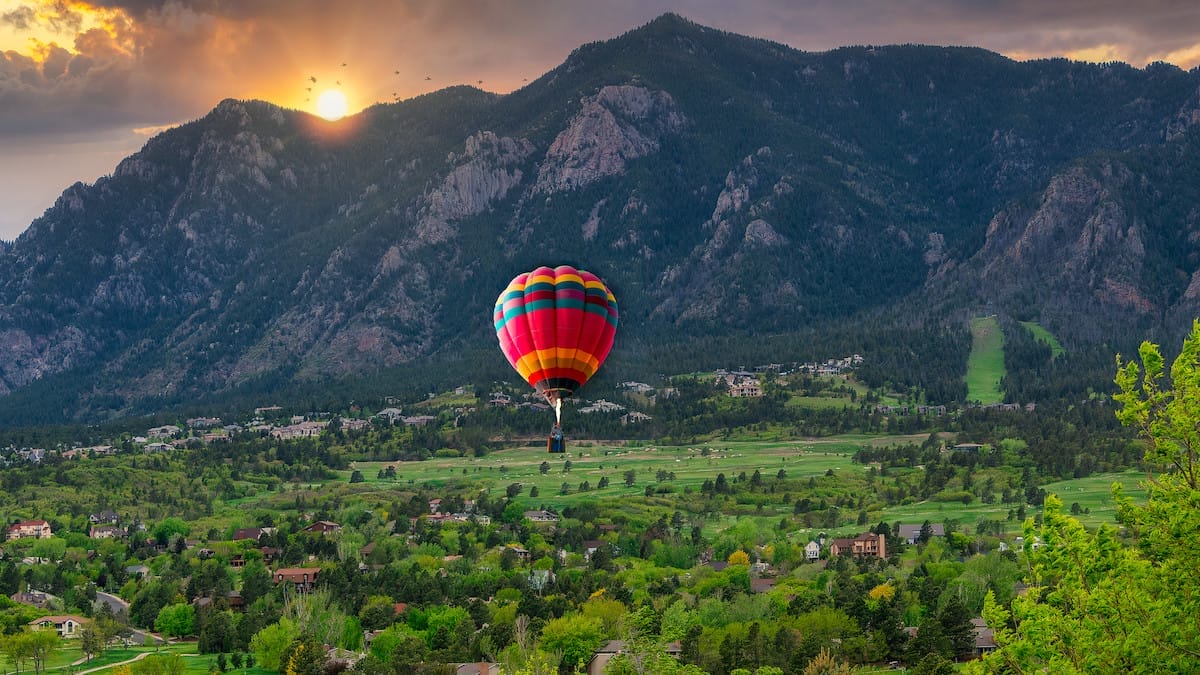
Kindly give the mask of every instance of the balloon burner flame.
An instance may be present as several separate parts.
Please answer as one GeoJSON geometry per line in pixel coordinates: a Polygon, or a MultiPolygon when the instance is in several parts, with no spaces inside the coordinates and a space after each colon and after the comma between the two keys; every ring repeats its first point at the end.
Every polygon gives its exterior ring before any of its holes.
{"type": "Polygon", "coordinates": [[[561,398],[555,398],[554,402],[554,407],[556,418],[556,426],[561,424],[561,398]]]}

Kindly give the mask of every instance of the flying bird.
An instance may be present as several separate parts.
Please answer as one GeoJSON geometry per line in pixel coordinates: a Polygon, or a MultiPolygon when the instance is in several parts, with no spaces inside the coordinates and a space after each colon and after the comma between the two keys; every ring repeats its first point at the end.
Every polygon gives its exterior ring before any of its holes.
{"type": "Polygon", "coordinates": [[[483,82],[483,80],[477,80],[477,84],[482,84],[483,82]]]}
{"type": "Polygon", "coordinates": [[[341,85],[340,81],[335,81],[335,85],[340,86],[342,86],[341,85]]]}
{"type": "Polygon", "coordinates": [[[346,67],[347,65],[348,64],[344,62],[340,65],[343,67],[346,67]]]}
{"type": "Polygon", "coordinates": [[[317,82],[317,78],[315,76],[311,76],[310,74],[309,78],[313,84],[317,82]]]}
{"type": "Polygon", "coordinates": [[[399,75],[400,73],[400,71],[395,69],[394,74],[399,75]]]}
{"type": "Polygon", "coordinates": [[[430,76],[426,76],[425,79],[427,81],[431,80],[432,78],[430,76]]]}

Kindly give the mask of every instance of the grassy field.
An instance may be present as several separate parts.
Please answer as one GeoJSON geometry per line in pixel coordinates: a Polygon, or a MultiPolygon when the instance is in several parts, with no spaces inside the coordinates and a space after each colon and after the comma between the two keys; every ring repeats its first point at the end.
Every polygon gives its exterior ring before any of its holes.
{"type": "Polygon", "coordinates": [[[1103,523],[1115,525],[1115,504],[1112,498],[1112,485],[1121,484],[1124,495],[1139,503],[1144,503],[1147,491],[1139,484],[1147,478],[1143,471],[1128,471],[1121,473],[1098,474],[1085,478],[1068,480],[1046,485],[1044,488],[1048,494],[1055,494],[1059,496],[1068,512],[1073,503],[1078,503],[1081,509],[1087,509],[1088,513],[1074,516],[1090,528],[1103,523]]]}
{"type": "Polygon", "coordinates": [[[1037,340],[1045,342],[1050,346],[1052,353],[1052,357],[1056,357],[1066,352],[1055,336],[1048,330],[1037,323],[1032,321],[1024,321],[1020,324],[1025,327],[1034,337],[1037,340]]]}
{"type": "Polygon", "coordinates": [[[1005,373],[1004,362],[1004,343],[999,324],[995,316],[977,317],[971,320],[972,348],[968,359],[966,381],[968,391],[967,398],[971,401],[977,401],[982,404],[1000,403],[1003,399],[1003,394],[1000,388],[1000,382],[1005,373]]]}

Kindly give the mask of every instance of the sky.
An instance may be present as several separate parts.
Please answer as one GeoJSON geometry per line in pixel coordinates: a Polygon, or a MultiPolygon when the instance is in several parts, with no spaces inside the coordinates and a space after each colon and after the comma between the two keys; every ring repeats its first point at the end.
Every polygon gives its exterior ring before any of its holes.
{"type": "Polygon", "coordinates": [[[408,98],[456,84],[471,84],[496,93],[508,93],[558,65],[580,44],[615,37],[669,11],[706,26],[777,41],[805,51],[822,51],[844,45],[912,43],[980,46],[1019,60],[1061,56],[1084,61],[1123,61],[1138,67],[1164,60],[1189,70],[1200,64],[1200,3],[1195,0],[773,0],[219,0],[0,0],[0,239],[13,240],[74,181],[94,182],[164,129],[201,117],[224,98],[258,99],[315,113],[318,95],[333,87],[344,93],[351,114],[373,104],[408,98]]]}

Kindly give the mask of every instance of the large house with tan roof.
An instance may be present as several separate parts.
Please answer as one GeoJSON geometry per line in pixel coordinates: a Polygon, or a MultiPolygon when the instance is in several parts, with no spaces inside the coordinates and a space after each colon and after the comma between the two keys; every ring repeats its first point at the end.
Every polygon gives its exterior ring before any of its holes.
{"type": "Polygon", "coordinates": [[[41,520],[25,520],[17,523],[9,527],[7,531],[7,539],[32,538],[48,538],[52,536],[52,530],[50,525],[47,521],[41,520]]]}

